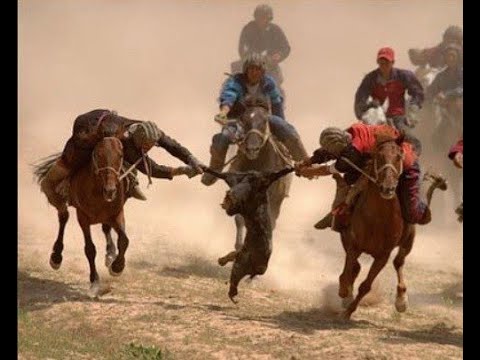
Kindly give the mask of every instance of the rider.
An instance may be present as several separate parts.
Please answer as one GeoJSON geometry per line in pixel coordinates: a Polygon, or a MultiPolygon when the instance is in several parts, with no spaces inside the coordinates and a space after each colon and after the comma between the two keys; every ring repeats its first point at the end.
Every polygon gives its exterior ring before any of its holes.
{"type": "Polygon", "coordinates": [[[419,140],[411,134],[410,130],[415,124],[417,120],[418,112],[422,106],[424,99],[424,94],[422,86],[411,71],[393,67],[395,60],[394,50],[389,47],[384,47],[379,50],[377,54],[377,60],[378,68],[367,74],[363,79],[355,94],[354,109],[357,119],[361,120],[363,115],[369,108],[381,106],[388,97],[388,108],[386,112],[387,122],[391,125],[404,132],[409,139],[415,146],[418,153],[421,153],[421,145],[419,140]],[[405,103],[405,94],[406,90],[410,96],[408,110],[408,119],[405,103]],[[368,101],[369,97],[374,100],[368,101]]]}
{"type": "MultiPolygon", "coordinates": [[[[185,174],[190,177],[203,172],[201,163],[184,147],[158,129],[157,125],[153,122],[128,119],[108,110],[97,109],[78,116],[74,123],[72,135],[66,144],[61,156],[50,169],[41,183],[41,189],[46,195],[50,203],[59,210],[67,209],[66,199],[56,192],[57,187],[62,181],[90,161],[92,152],[95,146],[103,137],[116,136],[122,141],[125,162],[130,166],[143,157],[143,161],[139,162],[136,168],[143,173],[156,178],[166,178],[171,179],[175,176],[185,174]],[[171,154],[190,166],[186,167],[173,168],[157,164],[145,154],[155,145],[163,148],[171,154]]],[[[129,196],[142,200],[146,200],[145,195],[141,192],[136,178],[129,190],[129,196]]]]}
{"type": "Polygon", "coordinates": [[[461,47],[456,44],[449,44],[443,48],[443,56],[446,66],[446,68],[437,75],[432,83],[426,90],[426,97],[427,101],[438,100],[441,105],[445,105],[450,108],[451,111],[458,116],[463,116],[463,60],[462,56],[463,52],[461,47]]]}
{"type": "Polygon", "coordinates": [[[267,71],[275,80],[279,86],[283,83],[283,78],[279,64],[281,62],[287,58],[290,52],[290,45],[282,29],[277,25],[272,23],[273,17],[273,10],[269,5],[263,4],[257,6],[254,11],[254,20],[245,25],[241,31],[238,48],[239,54],[242,61],[251,53],[256,53],[261,54],[266,52],[267,71]]]}
{"type": "MultiPolygon", "coordinates": [[[[459,168],[463,168],[463,138],[461,138],[457,143],[453,145],[449,151],[448,156],[453,162],[455,166],[459,168]]],[[[461,223],[463,220],[463,202],[459,205],[455,211],[458,216],[459,216],[458,219],[461,223]]]]}
{"type": "MultiPolygon", "coordinates": [[[[363,169],[370,158],[376,144],[376,135],[389,134],[394,137],[400,137],[400,131],[386,124],[380,125],[368,125],[361,123],[356,123],[345,130],[334,127],[329,127],[322,131],[320,138],[320,148],[315,151],[310,159],[296,164],[296,172],[298,176],[304,176],[310,178],[317,176],[337,175],[337,189],[334,202],[334,209],[321,220],[315,224],[315,228],[324,229],[331,226],[335,213],[340,213],[348,209],[355,197],[363,187],[361,180],[361,173],[348,163],[353,163],[358,169],[363,169]],[[337,160],[331,165],[326,165],[315,168],[312,164],[323,164],[331,160],[337,160]],[[338,173],[344,173],[345,188],[341,188],[343,182],[339,180],[338,173]],[[350,187],[355,184],[354,189],[350,187]]],[[[401,145],[404,153],[403,166],[403,171],[400,178],[397,192],[401,203],[402,213],[406,222],[413,224],[428,224],[431,220],[431,213],[425,201],[420,198],[420,167],[417,156],[410,143],[403,141],[401,145]]],[[[434,179],[440,183],[443,179],[437,177],[434,179]]],[[[369,181],[364,177],[364,181],[369,181]]]]}
{"type": "MultiPolygon", "coordinates": [[[[294,127],[286,121],[283,109],[283,99],[273,78],[265,73],[265,63],[261,55],[254,53],[248,56],[243,65],[243,72],[234,75],[228,78],[224,83],[219,98],[220,108],[220,112],[215,116],[215,120],[220,123],[224,123],[227,119],[234,119],[240,117],[244,110],[241,101],[247,94],[257,94],[265,96],[270,100],[272,113],[269,118],[269,125],[274,136],[286,146],[295,161],[299,161],[309,158],[299,135],[294,127]]],[[[224,166],[226,154],[229,146],[233,141],[224,128],[223,130],[212,137],[210,168],[217,171],[221,171],[224,166]]],[[[217,179],[210,174],[206,173],[202,176],[202,183],[208,186],[213,184],[217,179]]]]}
{"type": "Polygon", "coordinates": [[[447,28],[444,32],[442,42],[432,48],[418,49],[409,49],[408,54],[413,65],[422,66],[428,65],[433,68],[442,68],[446,65],[443,55],[443,51],[446,46],[453,43],[461,47],[461,54],[463,58],[463,31],[461,27],[453,25],[447,28]]]}

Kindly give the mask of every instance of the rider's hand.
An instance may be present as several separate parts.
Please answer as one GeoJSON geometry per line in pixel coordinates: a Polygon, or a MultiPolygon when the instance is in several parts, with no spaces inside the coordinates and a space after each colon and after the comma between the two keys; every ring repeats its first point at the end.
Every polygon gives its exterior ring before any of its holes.
{"type": "Polygon", "coordinates": [[[225,125],[226,121],[227,121],[227,117],[225,113],[221,112],[217,114],[216,114],[214,118],[214,122],[215,121],[223,125],[225,125]]]}
{"type": "Polygon", "coordinates": [[[185,175],[189,178],[195,177],[198,173],[195,169],[190,166],[182,166],[175,169],[175,174],[180,175],[185,175]]]}
{"type": "Polygon", "coordinates": [[[316,172],[317,169],[310,167],[304,166],[306,167],[301,167],[295,170],[296,175],[299,176],[309,178],[307,179],[311,180],[318,176],[316,172]]]}
{"type": "Polygon", "coordinates": [[[457,152],[454,157],[453,161],[456,167],[461,168],[463,168],[463,154],[461,152],[457,152]]]}
{"type": "Polygon", "coordinates": [[[197,174],[203,174],[203,169],[207,168],[206,167],[206,166],[193,156],[190,156],[189,162],[188,164],[196,173],[197,174]]]}

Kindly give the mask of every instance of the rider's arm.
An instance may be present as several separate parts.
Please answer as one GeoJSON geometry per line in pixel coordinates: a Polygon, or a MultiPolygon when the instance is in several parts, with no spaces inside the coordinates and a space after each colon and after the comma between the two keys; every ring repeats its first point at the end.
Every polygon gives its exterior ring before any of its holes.
{"type": "Polygon", "coordinates": [[[190,164],[193,156],[189,150],[180,144],[175,140],[164,133],[155,145],[163,148],[173,156],[179,159],[186,164],[190,164]]]}
{"type": "Polygon", "coordinates": [[[313,154],[310,158],[308,162],[311,164],[322,164],[331,160],[335,159],[335,156],[328,152],[324,149],[322,148],[318,148],[320,149],[315,150],[313,154]]]}
{"type": "Polygon", "coordinates": [[[431,101],[441,92],[442,92],[444,86],[444,82],[443,80],[445,75],[444,71],[442,71],[435,77],[433,81],[427,89],[425,94],[426,96],[427,101],[431,101]]]}
{"type": "MultiPolygon", "coordinates": [[[[173,168],[168,166],[160,165],[155,162],[151,158],[147,157],[146,160],[150,169],[151,169],[151,176],[154,178],[158,178],[173,179],[173,168]]],[[[143,161],[141,161],[137,166],[136,168],[141,172],[144,174],[148,174],[147,170],[145,168],[143,161]]]]}
{"type": "Polygon", "coordinates": [[[414,73],[408,70],[403,70],[402,72],[403,74],[405,85],[410,96],[410,104],[418,106],[418,109],[422,107],[424,100],[424,92],[423,88],[421,84],[416,77],[414,73]]]}
{"type": "Polygon", "coordinates": [[[247,55],[250,47],[249,48],[248,39],[248,32],[249,24],[248,24],[243,27],[243,28],[241,32],[239,40],[238,51],[240,58],[240,59],[244,59],[247,55]]]}
{"type": "Polygon", "coordinates": [[[355,94],[354,107],[355,116],[356,116],[358,120],[361,120],[363,114],[367,109],[367,101],[370,95],[371,95],[371,91],[376,74],[376,72],[374,71],[365,76],[362,81],[355,94]]]}
{"type": "Polygon", "coordinates": [[[273,32],[274,30],[273,36],[274,40],[273,41],[274,48],[271,55],[278,54],[280,55],[278,62],[281,62],[289,56],[291,49],[289,42],[282,29],[281,29],[278,25],[273,27],[273,32]]]}
{"type": "Polygon", "coordinates": [[[233,105],[240,97],[243,93],[243,89],[241,84],[237,80],[235,76],[231,76],[223,84],[220,93],[219,99],[220,107],[222,107],[225,105],[231,108],[233,105]]]}

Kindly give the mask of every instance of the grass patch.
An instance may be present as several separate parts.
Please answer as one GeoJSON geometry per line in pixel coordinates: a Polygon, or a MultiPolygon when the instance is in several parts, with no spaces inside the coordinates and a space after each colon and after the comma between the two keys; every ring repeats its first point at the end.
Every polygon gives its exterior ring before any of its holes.
{"type": "Polygon", "coordinates": [[[154,346],[145,346],[141,344],[138,345],[134,343],[129,343],[123,350],[124,359],[126,360],[130,359],[153,360],[168,360],[173,359],[172,355],[167,349],[163,350],[159,349],[154,346]]]}

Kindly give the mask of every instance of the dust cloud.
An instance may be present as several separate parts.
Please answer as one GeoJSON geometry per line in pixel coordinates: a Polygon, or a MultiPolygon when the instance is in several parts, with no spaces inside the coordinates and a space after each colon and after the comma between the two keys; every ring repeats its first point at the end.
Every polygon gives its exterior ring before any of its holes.
{"type": "MultiPolygon", "coordinates": [[[[26,0],[19,2],[18,173],[18,196],[19,247],[22,257],[48,266],[48,259],[57,231],[56,212],[47,202],[34,180],[29,164],[62,148],[70,134],[75,116],[96,108],[109,108],[131,118],[154,121],[168,134],[186,146],[202,161],[208,162],[211,136],[219,129],[212,119],[217,110],[216,98],[230,63],[237,59],[237,43],[242,26],[250,20],[257,1],[194,0],[168,1],[120,1],[26,0]]],[[[345,127],[354,122],[353,97],[361,78],[375,67],[375,54],[379,47],[392,46],[396,52],[396,67],[412,69],[407,56],[407,48],[436,45],[448,24],[462,25],[463,9],[461,1],[272,1],[275,22],[284,29],[292,48],[291,55],[282,63],[287,97],[286,117],[296,127],[310,153],[317,147],[319,134],[324,127],[334,125],[345,127]]],[[[217,257],[232,249],[234,241],[234,223],[219,206],[227,186],[222,183],[206,188],[199,179],[156,180],[148,189],[143,176],[141,180],[148,202],[130,200],[126,206],[127,232],[131,240],[126,262],[141,259],[166,264],[171,253],[193,253],[215,263],[217,257]]],[[[274,248],[268,272],[260,281],[273,287],[298,291],[319,291],[336,281],[343,267],[343,252],[337,233],[315,231],[312,226],[329,209],[334,193],[334,182],[328,178],[313,181],[295,178],[289,198],[285,201],[274,236],[274,248]]],[[[415,246],[407,261],[407,265],[462,273],[462,227],[455,221],[453,210],[455,205],[451,200],[445,208],[433,207],[434,223],[419,228],[415,246]]],[[[75,219],[72,215],[66,231],[64,259],[87,275],[87,263],[83,253],[83,238],[75,219]]],[[[151,154],[154,159],[168,165],[180,164],[163,150],[153,149],[151,154]]],[[[100,229],[95,228],[93,234],[99,253],[103,258],[104,242],[100,229]]],[[[396,278],[389,264],[386,282],[394,288],[396,278]]]]}

